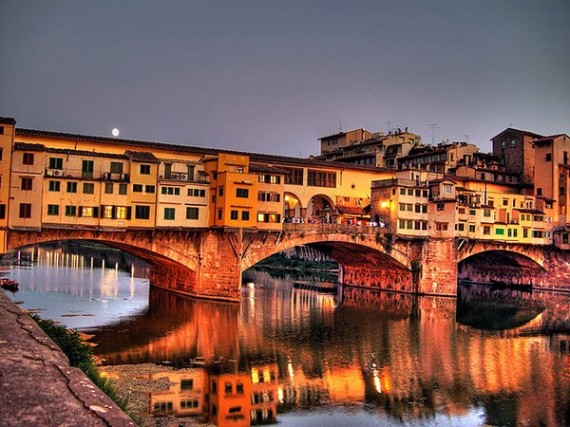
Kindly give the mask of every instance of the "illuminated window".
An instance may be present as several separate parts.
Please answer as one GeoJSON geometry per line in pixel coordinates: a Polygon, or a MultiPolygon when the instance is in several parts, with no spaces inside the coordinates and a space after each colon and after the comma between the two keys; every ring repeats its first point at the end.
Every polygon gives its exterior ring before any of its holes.
{"type": "Polygon", "coordinates": [[[114,218],[113,217],[113,215],[114,207],[112,206],[106,205],[108,206],[103,206],[103,218],[110,219],[114,218]]]}
{"type": "Polygon", "coordinates": [[[80,213],[79,211],[81,217],[92,217],[94,216],[95,208],[93,207],[80,207],[80,213]]]}
{"type": "Polygon", "coordinates": [[[119,219],[128,219],[129,215],[129,210],[130,208],[122,206],[117,206],[116,209],[116,218],[119,219]]]}

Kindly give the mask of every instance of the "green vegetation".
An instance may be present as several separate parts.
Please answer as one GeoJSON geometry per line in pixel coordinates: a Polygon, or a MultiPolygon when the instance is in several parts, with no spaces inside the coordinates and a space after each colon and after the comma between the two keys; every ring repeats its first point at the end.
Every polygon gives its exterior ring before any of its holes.
{"type": "Polygon", "coordinates": [[[257,267],[266,267],[274,269],[295,270],[315,271],[330,270],[338,271],[338,264],[334,261],[311,261],[297,257],[288,257],[282,253],[278,253],[269,257],[258,263],[257,267]]]}
{"type": "Polygon", "coordinates": [[[100,376],[95,364],[93,352],[91,346],[84,342],[78,331],[68,329],[64,326],[53,321],[41,319],[38,315],[30,315],[42,329],[60,348],[68,358],[71,366],[80,368],[93,382],[96,386],[109,396],[122,410],[126,410],[127,403],[125,399],[120,398],[116,389],[110,381],[100,376]]]}

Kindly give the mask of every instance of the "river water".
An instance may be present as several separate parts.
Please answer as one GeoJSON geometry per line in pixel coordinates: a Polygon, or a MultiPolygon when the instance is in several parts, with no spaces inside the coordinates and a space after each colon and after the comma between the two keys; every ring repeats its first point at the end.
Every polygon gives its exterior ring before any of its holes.
{"type": "Polygon", "coordinates": [[[565,426],[570,425],[570,295],[491,290],[487,287],[460,287],[458,299],[421,297],[340,287],[335,293],[315,291],[313,277],[296,277],[263,270],[248,270],[240,304],[222,303],[188,298],[149,287],[146,264],[121,253],[63,247],[51,247],[20,254],[20,265],[5,265],[4,274],[20,282],[20,291],[7,294],[22,307],[92,335],[96,354],[103,361],[102,371],[127,390],[139,414],[147,425],[191,425],[188,416],[207,417],[211,424],[238,426],[275,423],[285,426],[394,426],[407,425],[446,426],[565,426]]]}

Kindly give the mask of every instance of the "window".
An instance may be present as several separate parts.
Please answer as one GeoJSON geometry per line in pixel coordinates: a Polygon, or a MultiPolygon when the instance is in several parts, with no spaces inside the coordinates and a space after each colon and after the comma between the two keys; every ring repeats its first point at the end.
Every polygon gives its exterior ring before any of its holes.
{"type": "Polygon", "coordinates": [[[140,167],[140,174],[143,175],[150,175],[150,171],[151,169],[150,165],[146,164],[141,164],[140,167]]]}
{"type": "Polygon", "coordinates": [[[23,153],[23,159],[22,163],[25,165],[33,165],[34,163],[34,154],[32,153],[23,153]]]}
{"type": "Polygon", "coordinates": [[[0,204],[0,219],[5,219],[6,217],[6,205],[4,204],[0,204]]]}
{"type": "Polygon", "coordinates": [[[475,224],[470,224],[469,227],[469,231],[470,233],[474,233],[476,231],[476,227],[475,224]]]}
{"type": "Polygon", "coordinates": [[[491,217],[491,210],[489,209],[484,209],[483,214],[484,217],[491,217]]]}
{"type": "Polygon", "coordinates": [[[87,207],[80,207],[78,216],[83,217],[99,217],[98,212],[99,214],[98,207],[85,206],[87,207]]]}
{"type": "Polygon", "coordinates": [[[162,187],[161,188],[161,194],[166,195],[179,195],[180,193],[180,188],[178,187],[172,187],[164,186],[162,187]]]}
{"type": "Polygon", "coordinates": [[[289,168],[282,168],[286,171],[285,178],[285,184],[298,185],[303,185],[303,169],[289,168]]]}
{"type": "Polygon", "coordinates": [[[542,196],[542,188],[537,188],[536,191],[536,195],[538,196],[542,196]]]}
{"type": "Polygon", "coordinates": [[[504,235],[504,229],[500,228],[498,228],[495,230],[495,234],[498,235],[502,235],[500,236],[504,235]]]}
{"type": "Polygon", "coordinates": [[[437,211],[441,211],[445,210],[445,204],[441,203],[438,203],[436,207],[437,211]]]}
{"type": "Polygon", "coordinates": [[[82,163],[82,177],[85,178],[89,178],[89,179],[93,178],[94,162],[90,160],[83,160],[82,163]]]}
{"type": "Polygon", "coordinates": [[[525,228],[523,230],[523,238],[528,238],[529,234],[529,232],[528,234],[529,229],[525,228]]]}
{"type": "Polygon", "coordinates": [[[113,219],[114,215],[114,206],[106,205],[107,206],[102,206],[102,217],[106,219],[113,219]]]}
{"type": "Polygon", "coordinates": [[[4,135],[4,126],[0,126],[0,135],[4,135]]]}
{"type": "Polygon", "coordinates": [[[404,195],[405,197],[406,193],[406,189],[405,188],[401,188],[400,191],[400,195],[404,195]]]}
{"type": "Polygon", "coordinates": [[[143,189],[143,185],[139,184],[133,184],[133,192],[142,193],[143,189]]]}
{"type": "Polygon", "coordinates": [[[257,222],[270,223],[280,223],[281,221],[281,215],[276,213],[258,213],[257,216],[257,222]]]}
{"type": "Polygon", "coordinates": [[[67,182],[67,187],[66,189],[68,193],[77,193],[77,182],[67,182]]]}
{"type": "Polygon", "coordinates": [[[115,213],[116,219],[130,219],[131,212],[131,208],[129,207],[121,206],[117,206],[115,210],[115,213]]]}
{"type": "Polygon", "coordinates": [[[151,194],[155,193],[155,186],[153,185],[146,185],[145,188],[145,193],[149,193],[151,194]]]}
{"type": "Polygon", "coordinates": [[[120,183],[119,185],[119,189],[118,193],[121,195],[126,195],[127,193],[127,184],[120,183]]]}
{"type": "Polygon", "coordinates": [[[175,208],[164,208],[164,219],[167,220],[174,220],[175,218],[175,208]]]}
{"type": "Polygon", "coordinates": [[[83,193],[86,194],[94,194],[94,184],[92,183],[83,183],[83,193]]]}
{"type": "Polygon", "coordinates": [[[49,158],[49,164],[48,168],[51,169],[56,169],[60,170],[63,169],[63,158],[49,158]]]}
{"type": "Polygon", "coordinates": [[[65,208],[65,216],[72,217],[76,216],[77,209],[76,206],[66,205],[65,208]]]}
{"type": "Polygon", "coordinates": [[[238,211],[236,210],[231,210],[230,213],[230,219],[233,220],[238,220],[238,211]]]}
{"type": "Polygon", "coordinates": [[[545,157],[545,161],[548,162],[552,161],[552,153],[547,153],[545,157]]]}
{"type": "Polygon", "coordinates": [[[448,223],[444,223],[436,222],[436,230],[439,231],[447,231],[448,229],[448,223]]]}
{"type": "Polygon", "coordinates": [[[222,220],[223,216],[223,211],[222,209],[218,209],[217,214],[217,218],[218,220],[222,220]]]}
{"type": "Polygon", "coordinates": [[[111,162],[110,165],[110,173],[115,174],[122,174],[123,172],[123,163],[119,162],[111,162]]]}
{"type": "Polygon", "coordinates": [[[20,203],[19,208],[19,218],[31,218],[31,211],[32,205],[29,203],[20,203]]]}
{"type": "Polygon", "coordinates": [[[186,219],[196,220],[199,219],[199,208],[195,207],[186,207],[186,219]]]}
{"type": "Polygon", "coordinates": [[[47,209],[47,215],[51,215],[58,216],[59,214],[59,205],[48,204],[47,209]]]}
{"type": "Polygon", "coordinates": [[[241,217],[242,221],[249,221],[250,217],[249,211],[242,211],[242,213],[241,217]]]}
{"type": "Polygon", "coordinates": [[[516,145],[516,140],[512,139],[510,142],[510,148],[514,148],[516,145]]]}
{"type": "Polygon", "coordinates": [[[312,170],[308,170],[308,186],[328,187],[332,188],[336,188],[336,172],[328,172],[312,170]]]}
{"type": "Polygon", "coordinates": [[[21,190],[26,191],[31,191],[33,186],[33,180],[32,178],[24,177],[22,178],[21,179],[21,190]]]}
{"type": "Polygon", "coordinates": [[[105,188],[104,190],[106,194],[112,194],[113,192],[113,187],[114,185],[115,184],[107,182],[109,183],[105,183],[105,188]]]}
{"type": "Polygon", "coordinates": [[[236,197],[241,198],[248,198],[249,196],[249,190],[247,189],[240,188],[236,188],[236,197]]]}
{"type": "Polygon", "coordinates": [[[188,196],[199,197],[204,197],[206,196],[206,192],[205,189],[188,189],[188,193],[187,191],[188,196]]]}
{"type": "Polygon", "coordinates": [[[233,390],[232,383],[230,382],[226,382],[224,388],[224,393],[227,394],[231,394],[233,390]]]}
{"type": "Polygon", "coordinates": [[[199,404],[198,400],[194,399],[191,399],[187,400],[183,400],[180,402],[180,406],[182,408],[180,409],[187,410],[200,407],[199,406],[199,404]]]}
{"type": "Polygon", "coordinates": [[[135,205],[135,218],[138,219],[149,219],[150,217],[150,206],[139,205],[135,205]]]}
{"type": "Polygon", "coordinates": [[[222,186],[223,187],[219,187],[218,190],[218,196],[222,197],[224,194],[224,187],[222,186]]]}
{"type": "Polygon", "coordinates": [[[59,192],[60,190],[60,182],[58,181],[49,181],[48,184],[48,191],[55,192],[59,192]]]}

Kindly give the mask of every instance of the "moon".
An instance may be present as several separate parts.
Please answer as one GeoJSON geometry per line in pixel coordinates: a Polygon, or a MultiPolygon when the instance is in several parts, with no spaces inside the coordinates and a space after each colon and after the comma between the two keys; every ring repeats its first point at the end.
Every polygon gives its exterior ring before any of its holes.
{"type": "Polygon", "coordinates": [[[119,136],[120,132],[119,129],[115,128],[113,128],[111,132],[114,137],[115,137],[119,136]]]}

